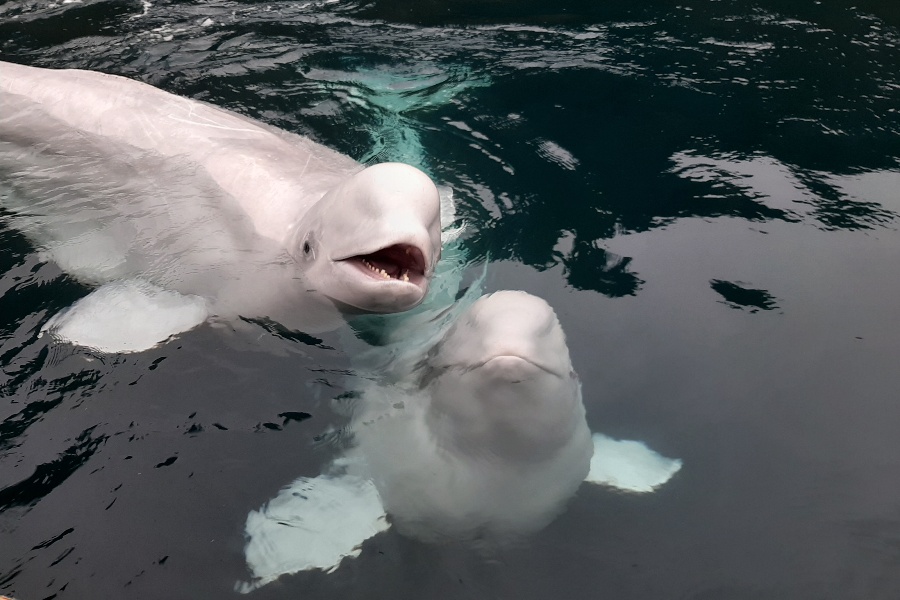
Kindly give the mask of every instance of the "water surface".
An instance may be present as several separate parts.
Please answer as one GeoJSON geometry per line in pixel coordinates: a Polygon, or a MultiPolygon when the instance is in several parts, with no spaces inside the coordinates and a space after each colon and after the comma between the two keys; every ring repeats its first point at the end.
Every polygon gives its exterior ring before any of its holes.
{"type": "MultiPolygon", "coordinates": [[[[644,441],[656,451],[685,460],[681,473],[654,495],[637,496],[584,486],[563,516],[527,542],[486,556],[461,543],[430,547],[387,532],[365,543],[361,556],[332,573],[296,574],[253,593],[259,598],[777,598],[892,599],[900,596],[900,369],[900,220],[900,14],[890,1],[577,2],[355,1],[183,3],[87,1],[78,3],[8,2],[0,8],[1,58],[36,66],[89,68],[125,75],[301,133],[362,161],[403,160],[417,165],[451,188],[470,227],[463,245],[474,260],[488,263],[485,289],[523,289],[548,299],[560,316],[584,389],[590,427],[609,435],[644,441]]],[[[352,364],[339,334],[291,335],[258,325],[249,332],[205,325],[145,354],[106,356],[52,343],[37,333],[52,314],[90,292],[45,259],[20,233],[0,227],[0,591],[23,598],[227,597],[246,574],[242,553],[244,517],[299,475],[315,476],[336,450],[320,434],[343,423],[329,402],[343,393],[352,364]]]]}

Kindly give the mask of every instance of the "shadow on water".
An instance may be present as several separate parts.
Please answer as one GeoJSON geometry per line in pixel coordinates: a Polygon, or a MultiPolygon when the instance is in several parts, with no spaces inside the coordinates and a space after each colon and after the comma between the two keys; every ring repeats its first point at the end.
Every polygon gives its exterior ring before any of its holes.
{"type": "Polygon", "coordinates": [[[712,280],[710,284],[713,290],[720,294],[727,305],[739,309],[746,308],[753,312],[760,310],[771,310],[778,309],[774,298],[765,290],[744,287],[740,282],[733,282],[718,280],[712,280]]]}

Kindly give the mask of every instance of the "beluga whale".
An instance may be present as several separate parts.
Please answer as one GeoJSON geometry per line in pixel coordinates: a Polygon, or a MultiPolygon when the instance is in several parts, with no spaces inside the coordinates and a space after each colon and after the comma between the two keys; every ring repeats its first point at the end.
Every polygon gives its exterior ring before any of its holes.
{"type": "Polygon", "coordinates": [[[682,461],[662,456],[638,441],[614,439],[588,429],[580,382],[571,362],[564,333],[554,310],[542,299],[521,291],[498,291],[473,300],[464,296],[418,359],[400,356],[389,348],[390,364],[404,366],[377,370],[378,375],[366,377],[352,406],[347,448],[332,460],[319,476],[298,478],[258,510],[250,511],[245,524],[245,557],[251,577],[235,586],[246,593],[289,573],[312,570],[333,571],[348,557],[358,556],[365,540],[390,528],[405,536],[431,544],[451,540],[494,545],[519,540],[544,528],[562,512],[582,484],[604,485],[634,493],[652,492],[681,470],[682,461]]]}
{"type": "Polygon", "coordinates": [[[209,319],[229,321],[264,319],[292,329],[314,332],[335,328],[347,314],[401,312],[416,306],[425,297],[441,248],[441,193],[428,175],[411,165],[390,162],[367,166],[307,138],[200,101],[184,98],[127,78],[90,71],[42,69],[3,62],[0,71],[0,220],[25,234],[45,256],[72,277],[97,289],[48,321],[43,328],[64,340],[108,352],[142,351],[209,319]]]}

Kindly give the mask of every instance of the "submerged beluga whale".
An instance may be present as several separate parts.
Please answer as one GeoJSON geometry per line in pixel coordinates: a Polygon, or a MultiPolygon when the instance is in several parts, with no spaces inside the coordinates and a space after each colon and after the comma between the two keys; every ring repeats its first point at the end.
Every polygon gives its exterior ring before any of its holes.
{"type": "Polygon", "coordinates": [[[261,508],[247,515],[245,557],[251,577],[235,587],[247,593],[286,574],[309,570],[334,571],[346,557],[358,556],[363,541],[394,526],[402,534],[422,541],[467,540],[501,544],[538,531],[563,512],[569,500],[583,483],[606,485],[636,493],[652,492],[680,470],[682,461],[663,457],[637,441],[617,440],[588,430],[580,382],[573,368],[561,325],[553,309],[543,300],[521,291],[502,291],[472,299],[464,297],[455,313],[440,326],[428,350],[416,360],[391,359],[400,371],[369,379],[354,404],[350,428],[353,443],[317,477],[302,477],[285,488],[261,508]]]}
{"type": "Polygon", "coordinates": [[[202,102],[183,98],[126,78],[81,70],[49,70],[0,62],[0,218],[22,232],[67,273],[98,289],[46,323],[46,329],[72,342],[112,352],[143,350],[210,318],[265,318],[291,329],[319,331],[335,327],[347,313],[404,311],[418,304],[425,296],[441,247],[441,197],[430,177],[408,164],[384,163],[367,167],[318,143],[202,102]]]}

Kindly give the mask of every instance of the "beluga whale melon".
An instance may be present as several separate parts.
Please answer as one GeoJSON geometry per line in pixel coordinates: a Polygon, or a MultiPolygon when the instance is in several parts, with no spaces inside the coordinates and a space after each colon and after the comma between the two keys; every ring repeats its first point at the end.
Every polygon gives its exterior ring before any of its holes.
{"type": "Polygon", "coordinates": [[[420,170],[400,162],[366,166],[309,139],[199,101],[183,98],[126,78],[89,71],[43,69],[0,62],[0,219],[22,232],[66,273],[98,289],[44,325],[53,333],[72,342],[111,352],[141,351],[206,320],[269,319],[289,328],[313,332],[334,328],[346,314],[399,312],[418,305],[426,293],[441,247],[441,195],[432,180],[420,170]]]}
{"type": "Polygon", "coordinates": [[[356,399],[349,428],[352,444],[317,476],[299,478],[258,510],[249,513],[245,526],[245,558],[252,578],[236,587],[246,593],[285,574],[308,570],[334,571],[344,558],[359,555],[363,541],[392,527],[403,535],[427,542],[463,540],[502,544],[541,530],[560,514],[582,484],[606,485],[634,493],[652,492],[680,470],[682,461],[663,457],[638,441],[618,440],[588,430],[580,382],[572,366],[564,334],[555,312],[544,300],[521,291],[500,291],[471,300],[464,297],[427,351],[416,360],[392,359],[392,364],[415,364],[405,372],[369,377],[356,399]]]}

